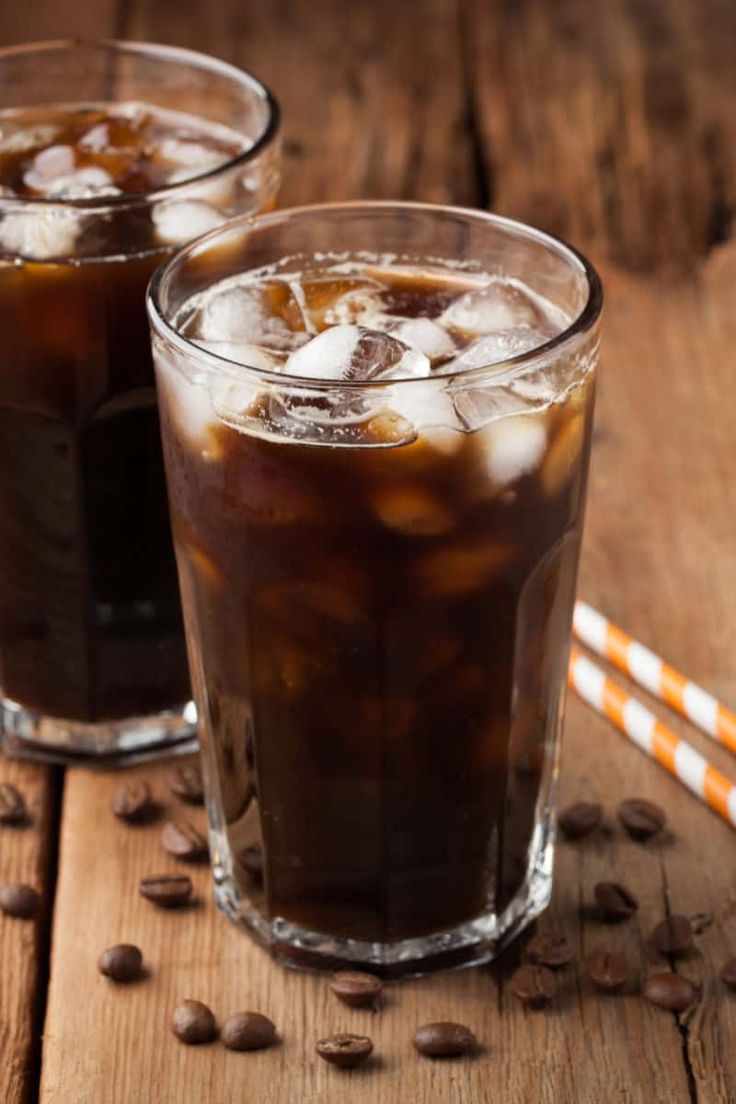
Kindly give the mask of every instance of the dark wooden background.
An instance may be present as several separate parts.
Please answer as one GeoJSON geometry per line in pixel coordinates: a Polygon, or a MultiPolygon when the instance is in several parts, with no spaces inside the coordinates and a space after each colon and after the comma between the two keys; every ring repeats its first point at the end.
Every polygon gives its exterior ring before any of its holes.
{"type": "MultiPolygon", "coordinates": [[[[353,197],[404,197],[484,206],[537,223],[586,250],[603,273],[607,294],[605,350],[580,593],[726,700],[736,703],[736,248],[732,235],[736,173],[736,9],[732,0],[183,0],[36,0],[26,5],[2,0],[0,43],[69,35],[113,35],[189,46],[242,64],[273,86],[286,118],[283,204],[353,197]]],[[[471,971],[401,984],[370,1027],[381,1061],[346,1078],[321,1065],[311,1051],[318,1031],[365,1028],[365,1015],[336,1011],[319,978],[285,973],[216,915],[208,896],[206,871],[198,875],[201,904],[184,917],[154,915],[136,898],[136,879],[161,865],[157,827],[132,833],[113,823],[107,807],[118,778],[0,762],[0,777],[13,779],[32,799],[34,824],[26,830],[1,830],[0,881],[29,880],[44,890],[48,909],[36,925],[0,920],[0,1100],[80,1104],[251,1100],[271,1104],[353,1100],[358,1104],[435,1100],[464,1104],[655,1104],[730,1104],[736,1100],[736,1001],[717,980],[718,966],[736,951],[736,877],[733,833],[602,722],[571,701],[563,766],[563,797],[597,797],[611,810],[625,794],[647,795],[668,806],[675,840],[645,849],[614,834],[587,847],[560,847],[553,914],[582,953],[605,939],[647,969],[646,933],[665,910],[715,916],[681,971],[702,986],[703,997],[693,1017],[679,1017],[644,1006],[635,994],[607,999],[592,994],[578,967],[568,968],[563,994],[553,1011],[535,1016],[516,1008],[502,971],[471,971]],[[186,995],[208,1000],[221,1015],[249,1005],[272,1014],[285,1038],[280,1049],[251,1056],[179,1047],[167,1032],[171,1007],[186,995]],[[484,1042],[483,1054],[470,1064],[432,1064],[413,1056],[409,1039],[418,1022],[453,1017],[472,1024],[484,1042]],[[585,907],[594,882],[606,876],[625,879],[642,901],[637,920],[610,933],[591,923],[585,907]],[[153,968],[146,984],[113,993],[94,967],[100,948],[123,938],[140,943],[153,968]]],[[[727,755],[691,733],[693,742],[733,777],[736,768],[727,755]]],[[[160,790],[163,768],[146,770],[160,790]]]]}

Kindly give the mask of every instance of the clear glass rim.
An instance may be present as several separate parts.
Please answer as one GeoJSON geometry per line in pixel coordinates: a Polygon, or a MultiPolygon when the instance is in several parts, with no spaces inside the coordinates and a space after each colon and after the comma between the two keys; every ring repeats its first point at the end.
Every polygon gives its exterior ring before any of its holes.
{"type": "Polygon", "coordinates": [[[224,162],[199,174],[157,189],[111,196],[70,199],[46,197],[3,196],[0,200],[0,208],[24,208],[102,210],[146,205],[166,199],[192,187],[217,178],[222,174],[253,160],[274,140],[280,128],[281,114],[279,103],[269,88],[249,72],[230,63],[201,52],[169,45],[112,38],[70,38],[18,44],[0,48],[0,67],[6,58],[37,54],[56,53],[82,49],[104,51],[114,54],[135,54],[216,72],[255,93],[266,104],[268,115],[264,129],[252,146],[224,162]]]}
{"type": "Polygon", "coordinates": [[[154,331],[189,357],[199,360],[223,375],[241,380],[252,380],[254,376],[266,383],[325,391],[335,390],[374,391],[432,381],[438,386],[445,382],[478,378],[492,373],[494,383],[505,384],[532,366],[566,350],[594,327],[601,313],[603,302],[602,284],[598,273],[585,256],[562,239],[517,220],[472,208],[405,201],[356,200],[286,208],[260,216],[245,215],[228,221],[185,245],[155,271],[148,285],[146,296],[147,311],[154,331]],[[363,381],[323,380],[270,371],[230,360],[201,347],[181,334],[168,320],[162,308],[161,297],[181,266],[196,253],[216,242],[218,238],[241,227],[266,227],[303,216],[342,212],[367,213],[374,210],[423,215],[448,216],[492,226],[545,247],[559,256],[581,275],[587,287],[586,301],[577,315],[562,331],[540,346],[501,361],[453,372],[415,378],[363,381]]]}

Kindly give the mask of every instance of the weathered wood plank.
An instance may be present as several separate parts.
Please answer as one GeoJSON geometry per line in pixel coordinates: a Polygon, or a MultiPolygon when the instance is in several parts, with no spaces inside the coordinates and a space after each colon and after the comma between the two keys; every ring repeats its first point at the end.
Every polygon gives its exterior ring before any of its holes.
{"type": "Polygon", "coordinates": [[[474,102],[482,159],[490,175],[493,207],[568,237],[582,247],[639,272],[666,266],[683,271],[728,234],[736,199],[736,66],[736,25],[732,6],[722,0],[613,0],[591,4],[573,0],[549,4],[542,0],[464,0],[467,51],[475,95],[474,102]]]}
{"type": "Polygon", "coordinates": [[[168,40],[220,56],[247,68],[272,86],[283,108],[285,147],[282,205],[362,197],[388,197],[462,203],[476,203],[479,190],[474,154],[469,138],[467,94],[461,56],[458,0],[432,0],[398,5],[387,0],[347,4],[334,0],[320,0],[316,3],[225,0],[186,8],[147,0],[131,0],[123,30],[129,37],[168,40]]]}
{"type": "Polygon", "coordinates": [[[23,1104],[30,1099],[37,1077],[37,1064],[40,1054],[38,1018],[42,1008],[46,975],[48,929],[50,914],[50,893],[53,886],[55,846],[56,814],[52,772],[48,769],[0,758],[0,781],[14,784],[25,798],[29,813],[28,824],[0,827],[0,884],[27,883],[36,888],[44,900],[43,912],[34,920],[28,921],[0,916],[0,1032],[0,1099],[10,1104],[23,1104]]]}

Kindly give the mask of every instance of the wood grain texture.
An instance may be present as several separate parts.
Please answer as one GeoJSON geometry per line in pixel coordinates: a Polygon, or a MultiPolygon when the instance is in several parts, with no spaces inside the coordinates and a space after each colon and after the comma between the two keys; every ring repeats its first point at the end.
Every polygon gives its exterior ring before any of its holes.
{"type": "MultiPolygon", "coordinates": [[[[736,249],[728,237],[734,201],[734,17],[725,0],[613,0],[586,5],[579,0],[427,0],[412,4],[213,0],[205,5],[133,0],[117,19],[124,34],[196,47],[244,64],[274,86],[284,106],[286,147],[284,203],[366,195],[481,202],[563,233],[601,263],[607,292],[605,350],[580,593],[725,700],[736,701],[736,498],[732,364],[736,249]]],[[[731,865],[733,833],[602,721],[571,700],[564,753],[561,800],[587,796],[604,801],[613,830],[582,846],[559,845],[551,923],[563,926],[582,953],[603,942],[626,951],[638,975],[653,965],[644,940],[665,911],[714,913],[714,922],[698,939],[698,952],[677,968],[703,986],[703,1000],[689,1022],[645,1006],[633,992],[613,999],[592,994],[577,964],[565,970],[561,1000],[546,1014],[525,1013],[507,990],[509,964],[396,984],[380,1015],[351,1012],[335,1004],[321,978],[284,971],[214,912],[205,868],[196,872],[200,905],[179,915],[159,912],[136,895],[139,876],[176,867],[161,851],[158,825],[129,829],[112,819],[108,801],[120,778],[73,771],[67,776],[41,1095],[44,1104],[255,1100],[258,1104],[431,1101],[567,1104],[728,1104],[736,1098],[736,999],[717,982],[718,966],[736,951],[736,882],[731,865]],[[167,1027],[174,1004],[188,995],[208,1001],[220,1017],[250,1006],[272,1015],[284,1039],[276,1050],[250,1055],[179,1046],[167,1027]],[[433,1018],[457,1018],[476,1029],[484,1051],[470,1063],[430,1063],[413,1054],[413,1028],[433,1018]],[[670,813],[674,839],[646,848],[626,840],[611,816],[620,798],[635,794],[661,801],[670,813]],[[366,1070],[346,1075],[322,1065],[312,1051],[316,1035],[336,1029],[366,1030],[375,1038],[377,1059],[366,1070]],[[606,877],[624,880],[642,902],[635,920],[614,930],[594,923],[588,910],[594,883],[606,877]],[[151,976],[137,986],[115,988],[95,970],[100,949],[122,939],[142,945],[151,976]]],[[[687,737],[722,768],[736,775],[729,757],[690,730],[687,737]]],[[[67,21],[47,7],[42,33],[59,33],[67,21]]],[[[164,795],[165,766],[138,770],[164,795]]],[[[21,16],[13,16],[13,37],[34,37],[21,16]]]]}
{"type": "Polygon", "coordinates": [[[24,796],[29,814],[28,823],[16,826],[0,826],[0,884],[27,883],[37,889],[44,901],[43,911],[34,921],[24,921],[0,915],[0,1087],[0,1099],[7,1104],[24,1104],[32,1098],[37,1080],[37,1064],[40,1057],[39,1019],[45,994],[48,929],[54,873],[56,814],[52,772],[48,769],[0,758],[0,782],[11,782],[24,796]]]}
{"type": "Polygon", "coordinates": [[[458,0],[424,0],[420,3],[397,4],[389,0],[346,3],[334,0],[306,4],[298,0],[252,0],[247,4],[232,0],[186,7],[132,0],[123,25],[126,36],[172,41],[222,56],[251,70],[274,89],[283,109],[285,162],[282,205],[341,199],[391,196],[439,202],[473,203],[478,197],[477,175],[469,132],[468,103],[460,45],[461,33],[458,0]]]}
{"type": "Polygon", "coordinates": [[[609,0],[592,4],[574,0],[499,0],[464,0],[467,48],[482,159],[490,175],[493,207],[566,236],[599,257],[603,255],[636,272],[666,267],[682,273],[729,234],[736,200],[736,21],[731,4],[722,0],[609,0]]]}

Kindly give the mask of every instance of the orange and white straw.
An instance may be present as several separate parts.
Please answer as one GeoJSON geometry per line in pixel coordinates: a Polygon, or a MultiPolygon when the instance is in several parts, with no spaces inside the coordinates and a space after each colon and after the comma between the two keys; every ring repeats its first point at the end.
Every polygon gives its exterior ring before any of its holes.
{"type": "Polygon", "coordinates": [[[688,719],[704,732],[736,754],[736,715],[709,693],[683,675],[607,619],[591,606],[578,600],[574,608],[573,630],[577,638],[597,654],[606,659],[640,685],[688,719]]]}
{"type": "Polygon", "coordinates": [[[621,685],[611,679],[580,651],[572,648],[568,673],[569,686],[597,712],[608,719],[636,745],[682,783],[723,818],[736,828],[736,785],[713,766],[689,744],[680,738],[635,698],[631,697],[621,685]]]}

